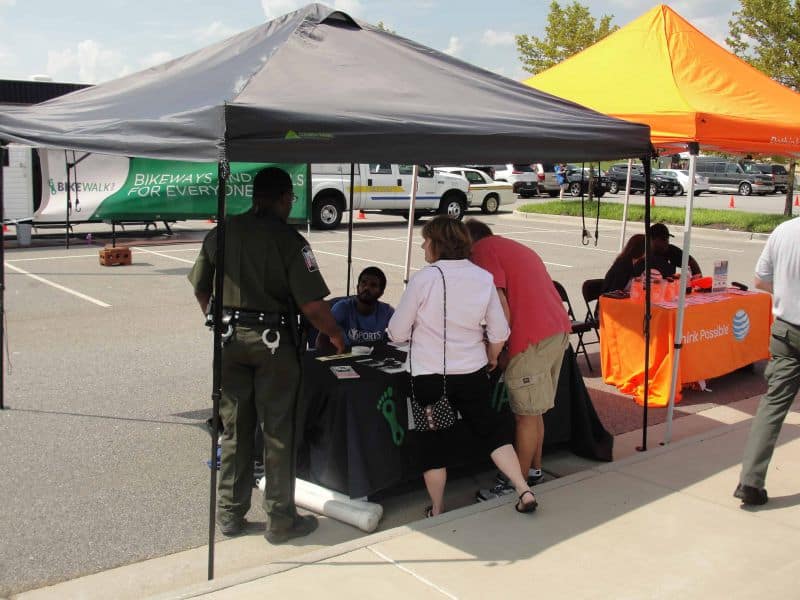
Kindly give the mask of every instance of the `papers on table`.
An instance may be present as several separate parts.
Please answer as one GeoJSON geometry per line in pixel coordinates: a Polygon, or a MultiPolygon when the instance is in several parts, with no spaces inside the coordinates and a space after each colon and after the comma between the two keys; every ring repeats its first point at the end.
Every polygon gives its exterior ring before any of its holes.
{"type": "Polygon", "coordinates": [[[360,378],[360,376],[355,370],[352,366],[346,365],[337,365],[335,366],[331,366],[330,368],[334,375],[339,379],[353,379],[360,378]]]}

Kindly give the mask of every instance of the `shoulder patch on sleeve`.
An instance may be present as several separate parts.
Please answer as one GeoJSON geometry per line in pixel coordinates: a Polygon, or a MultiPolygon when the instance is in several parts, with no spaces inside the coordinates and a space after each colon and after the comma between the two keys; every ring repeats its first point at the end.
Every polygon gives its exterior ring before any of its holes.
{"type": "Polygon", "coordinates": [[[310,246],[311,245],[305,245],[301,251],[306,267],[309,272],[315,272],[319,270],[319,267],[315,256],[310,246]]]}

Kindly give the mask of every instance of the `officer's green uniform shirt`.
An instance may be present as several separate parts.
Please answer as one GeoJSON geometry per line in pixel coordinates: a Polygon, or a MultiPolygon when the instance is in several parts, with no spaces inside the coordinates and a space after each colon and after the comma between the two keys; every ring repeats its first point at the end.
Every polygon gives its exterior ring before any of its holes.
{"type": "MultiPolygon", "coordinates": [[[[225,257],[226,269],[224,282],[223,303],[226,307],[286,314],[291,311],[287,299],[292,296],[299,307],[309,302],[322,299],[330,293],[320,272],[314,255],[307,241],[294,228],[273,216],[256,216],[252,210],[246,213],[228,218],[226,225],[225,257]]],[[[212,229],[205,238],[199,255],[188,277],[196,292],[213,293],[217,229],[212,229]]]]}

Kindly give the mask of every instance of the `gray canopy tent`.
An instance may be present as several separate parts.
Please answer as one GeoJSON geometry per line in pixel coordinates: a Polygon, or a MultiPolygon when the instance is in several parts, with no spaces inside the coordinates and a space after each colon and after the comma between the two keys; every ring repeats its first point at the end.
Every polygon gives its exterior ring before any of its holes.
{"type": "MultiPolygon", "coordinates": [[[[390,162],[451,164],[481,160],[491,162],[572,161],[648,155],[649,127],[612,118],[533,89],[359,21],[323,5],[312,4],[219,43],[151,69],[23,109],[10,109],[0,114],[0,139],[37,146],[152,158],[218,162],[218,260],[224,263],[225,189],[229,161],[313,162],[390,162]]],[[[221,330],[215,329],[212,390],[213,422],[217,428],[221,383],[221,330]]],[[[213,578],[213,558],[216,470],[211,470],[209,527],[209,578],[213,578]]],[[[217,271],[214,297],[222,299],[222,271],[217,271]]],[[[215,303],[215,323],[220,324],[223,301],[215,303]]],[[[217,435],[212,439],[212,465],[216,459],[217,435]]]]}

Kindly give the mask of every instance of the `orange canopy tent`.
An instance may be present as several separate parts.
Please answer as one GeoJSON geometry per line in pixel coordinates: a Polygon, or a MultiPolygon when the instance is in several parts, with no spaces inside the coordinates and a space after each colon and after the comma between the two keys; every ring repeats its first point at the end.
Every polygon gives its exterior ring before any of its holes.
{"type": "Polygon", "coordinates": [[[525,81],[531,87],[568,99],[605,114],[631,121],[650,125],[652,142],[657,148],[685,146],[687,142],[699,142],[703,148],[734,152],[756,152],[769,155],[796,156],[800,154],[800,95],[776,82],[717,44],[666,5],[659,5],[594,45],[553,67],[525,81]]]}
{"type": "MultiPolygon", "coordinates": [[[[698,147],[737,153],[750,152],[786,156],[800,156],[800,95],[776,82],[717,44],[666,5],[659,5],[586,50],[523,82],[529,86],[578,103],[610,116],[650,125],[652,145],[662,148],[690,147],[689,181],[681,274],[682,280],[674,340],[682,340],[688,258],[691,240],[694,177],[698,147]]],[[[665,442],[671,438],[672,411],[676,394],[680,343],[675,343],[665,442]]],[[[644,370],[649,372],[647,353],[644,370]]],[[[645,329],[645,339],[649,341],[649,332],[645,329]]],[[[645,407],[649,401],[645,391],[645,407]]]]}

